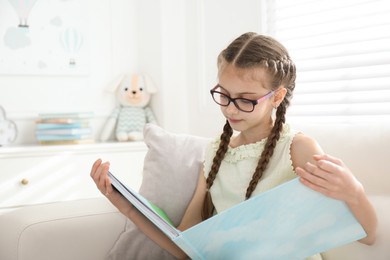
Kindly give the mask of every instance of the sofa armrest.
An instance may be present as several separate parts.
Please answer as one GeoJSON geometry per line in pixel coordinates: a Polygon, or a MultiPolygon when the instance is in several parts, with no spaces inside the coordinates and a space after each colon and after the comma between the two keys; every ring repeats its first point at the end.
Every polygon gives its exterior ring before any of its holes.
{"type": "Polygon", "coordinates": [[[120,233],[124,231],[125,227],[125,217],[114,207],[110,203],[107,198],[97,198],[37,205],[25,207],[8,212],[0,216],[0,259],[17,260],[37,259],[44,260],[55,259],[59,260],[66,259],[103,259],[118,237],[120,233]]]}

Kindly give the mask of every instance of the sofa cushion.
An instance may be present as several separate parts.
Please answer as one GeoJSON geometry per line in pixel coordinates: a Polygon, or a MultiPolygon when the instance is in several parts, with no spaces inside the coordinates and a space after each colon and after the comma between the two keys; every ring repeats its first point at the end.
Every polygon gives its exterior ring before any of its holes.
{"type": "MultiPolygon", "coordinates": [[[[148,151],[145,157],[143,172],[143,180],[140,189],[140,193],[149,200],[164,210],[175,225],[179,224],[186,208],[193,195],[196,185],[199,172],[203,164],[203,159],[205,147],[210,139],[187,135],[170,133],[156,125],[148,124],[144,130],[144,141],[148,147],[148,151]]],[[[176,259],[145,236],[131,221],[127,221],[126,229],[121,235],[108,255],[108,259],[176,259]]]]}
{"type": "Polygon", "coordinates": [[[42,204],[22,207],[0,215],[0,260],[30,260],[34,259],[45,260],[68,260],[101,259],[113,245],[116,238],[125,228],[125,218],[106,198],[94,198],[88,199],[42,204]]]}

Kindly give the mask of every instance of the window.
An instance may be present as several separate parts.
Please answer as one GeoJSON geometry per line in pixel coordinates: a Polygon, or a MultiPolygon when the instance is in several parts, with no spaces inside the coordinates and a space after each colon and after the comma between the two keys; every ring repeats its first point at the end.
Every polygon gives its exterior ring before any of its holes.
{"type": "Polygon", "coordinates": [[[390,116],[390,2],[385,0],[381,1],[353,0],[330,0],[326,1],[314,0],[265,0],[265,21],[264,32],[275,37],[286,46],[297,66],[297,80],[292,105],[288,111],[290,120],[306,120],[326,122],[356,122],[378,120],[389,120],[390,116]]]}

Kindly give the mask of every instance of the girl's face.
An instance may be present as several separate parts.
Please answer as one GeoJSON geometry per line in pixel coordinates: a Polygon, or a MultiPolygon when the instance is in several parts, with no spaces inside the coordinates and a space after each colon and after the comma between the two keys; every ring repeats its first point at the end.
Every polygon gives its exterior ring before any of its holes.
{"type": "MultiPolygon", "coordinates": [[[[219,82],[220,88],[216,89],[231,98],[243,98],[251,100],[257,100],[266,95],[271,91],[268,74],[264,69],[248,70],[237,69],[231,65],[225,65],[219,75],[219,82]]],[[[221,106],[221,111],[234,130],[244,133],[262,133],[265,131],[269,131],[273,124],[271,116],[274,103],[273,95],[256,104],[252,112],[244,112],[238,109],[232,102],[227,106],[221,106]]]]}

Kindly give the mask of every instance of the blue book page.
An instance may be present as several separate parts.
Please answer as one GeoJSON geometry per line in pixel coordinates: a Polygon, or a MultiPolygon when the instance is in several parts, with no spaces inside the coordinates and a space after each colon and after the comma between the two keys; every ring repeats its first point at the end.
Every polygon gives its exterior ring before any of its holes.
{"type": "Polygon", "coordinates": [[[192,259],[271,259],[275,260],[300,259],[340,246],[365,237],[366,233],[350,211],[344,202],[329,198],[306,187],[297,178],[264,193],[260,194],[205,221],[181,233],[181,235],[173,240],[186,251],[192,259]]]}

